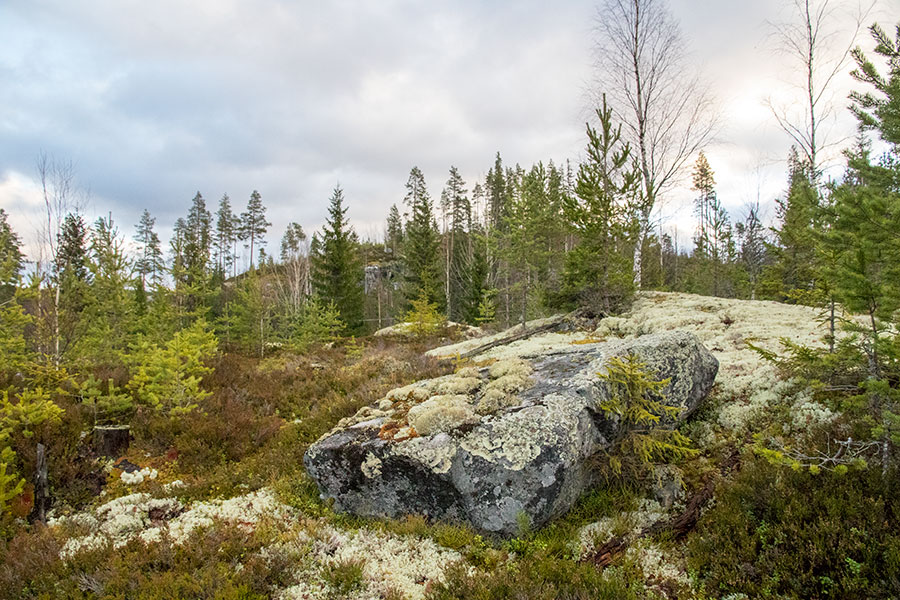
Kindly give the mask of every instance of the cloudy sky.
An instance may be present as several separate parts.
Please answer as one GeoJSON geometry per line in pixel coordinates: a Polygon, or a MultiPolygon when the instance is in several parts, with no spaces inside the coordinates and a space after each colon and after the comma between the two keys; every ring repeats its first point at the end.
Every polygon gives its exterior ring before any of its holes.
{"type": "MultiPolygon", "coordinates": [[[[30,246],[41,210],[35,161],[41,153],[73,163],[80,188],[88,192],[87,217],[111,214],[129,237],[142,209],[149,208],[164,239],[199,190],[212,210],[226,192],[240,211],[254,188],[260,191],[274,225],[268,237],[273,251],[287,222],[297,221],[310,231],[322,225],[331,188],[338,182],[344,189],[352,222],[364,237],[380,236],[389,205],[401,202],[410,167],[421,167],[433,197],[438,197],[450,166],[456,165],[470,185],[484,176],[498,150],[507,164],[578,160],[584,144],[597,10],[596,1],[424,1],[156,0],[2,0],[0,14],[0,204],[30,246]]],[[[763,102],[768,97],[789,105],[799,96],[789,59],[776,53],[767,23],[791,18],[779,0],[670,0],[670,6],[687,39],[694,64],[703,71],[717,97],[723,125],[716,142],[707,149],[722,200],[736,218],[758,196],[766,208],[783,187],[789,140],[778,128],[763,102]]],[[[672,192],[663,212],[665,227],[678,230],[683,244],[691,237],[690,192],[685,186],[672,192]]],[[[854,125],[843,106],[852,81],[845,75],[836,82],[834,100],[838,108],[830,138],[836,142],[853,133],[854,125]]],[[[894,0],[882,0],[870,18],[889,26],[900,21],[900,9],[894,0]]],[[[835,47],[844,43],[850,21],[837,0],[835,47]]],[[[831,166],[839,173],[837,152],[831,166]]]]}

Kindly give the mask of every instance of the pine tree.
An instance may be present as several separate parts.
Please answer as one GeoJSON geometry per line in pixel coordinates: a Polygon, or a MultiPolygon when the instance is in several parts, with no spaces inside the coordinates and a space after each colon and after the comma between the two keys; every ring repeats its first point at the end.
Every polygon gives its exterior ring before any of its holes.
{"type": "MultiPolygon", "coordinates": [[[[183,248],[182,252],[183,268],[180,291],[184,298],[184,308],[191,317],[201,316],[207,310],[212,292],[211,283],[211,256],[212,246],[211,213],[206,209],[204,197],[198,191],[193,200],[187,217],[183,222],[183,248]]],[[[176,279],[176,290],[180,281],[176,279]]]]}
{"type": "Polygon", "coordinates": [[[714,174],[703,152],[698,157],[693,174],[693,189],[699,193],[695,201],[695,209],[698,219],[698,226],[695,238],[694,263],[695,269],[695,292],[717,296],[731,296],[733,286],[730,280],[730,272],[736,251],[730,218],[720,201],[716,192],[714,174]]]}
{"type": "Polygon", "coordinates": [[[695,241],[694,255],[701,259],[709,259],[713,253],[710,229],[713,218],[711,205],[715,200],[716,196],[714,175],[704,153],[701,151],[696,162],[692,175],[693,189],[699,193],[695,201],[695,213],[698,219],[698,226],[695,241]]]}
{"type": "Polygon", "coordinates": [[[406,184],[407,192],[404,202],[410,207],[411,217],[406,229],[406,236],[403,249],[405,290],[405,295],[408,300],[418,298],[424,292],[430,303],[441,303],[445,299],[440,289],[440,240],[432,210],[432,204],[426,188],[423,174],[417,167],[413,167],[406,184]]]}
{"type": "Polygon", "coordinates": [[[229,196],[225,194],[221,199],[216,214],[216,224],[214,236],[215,250],[215,263],[217,269],[224,279],[231,270],[232,276],[236,276],[237,261],[236,244],[239,239],[239,220],[232,210],[229,196]]]}
{"type": "Polygon", "coordinates": [[[250,267],[253,268],[254,248],[255,245],[264,246],[266,243],[264,236],[268,228],[272,224],[265,219],[265,208],[262,203],[261,196],[255,189],[252,193],[248,202],[247,211],[241,214],[241,229],[242,239],[246,241],[250,251],[250,267]]]}
{"type": "Polygon", "coordinates": [[[361,332],[364,323],[363,318],[364,297],[363,288],[363,268],[358,251],[358,241],[356,235],[346,219],[347,208],[343,207],[343,191],[338,185],[334,190],[331,198],[326,224],[322,232],[321,238],[315,237],[315,252],[312,256],[313,276],[313,287],[319,298],[326,302],[334,302],[347,333],[354,334],[361,332]]]}

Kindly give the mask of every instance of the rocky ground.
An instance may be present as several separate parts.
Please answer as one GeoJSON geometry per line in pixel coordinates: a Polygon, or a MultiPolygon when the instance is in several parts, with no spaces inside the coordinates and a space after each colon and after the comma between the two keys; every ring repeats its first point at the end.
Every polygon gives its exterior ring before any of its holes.
{"type": "MultiPolygon", "coordinates": [[[[269,594],[278,598],[423,598],[439,587],[447,574],[516,564],[517,555],[528,550],[521,542],[493,542],[471,531],[434,530],[417,520],[394,523],[347,519],[326,507],[297,503],[278,485],[223,498],[198,500],[182,493],[179,483],[147,473],[140,478],[128,474],[89,510],[53,517],[49,530],[58,542],[60,560],[73,566],[93,552],[118,548],[180,547],[199,533],[226,527],[255,537],[252,551],[237,554],[231,564],[238,570],[261,564],[281,564],[286,575],[273,584],[269,594]]],[[[601,319],[593,328],[548,332],[490,349],[460,365],[454,375],[396,389],[377,404],[343,425],[344,430],[364,422],[377,439],[413,440],[409,453],[430,458],[432,471],[450,470],[455,463],[442,447],[424,447],[460,428],[471,427],[476,437],[478,419],[510,404],[509,398],[534,384],[536,357],[563,351],[575,357],[608,344],[671,331],[689,332],[718,360],[718,375],[705,407],[681,427],[700,451],[702,463],[723,447],[743,438],[758,422],[768,419],[774,403],[786,408],[785,436],[837,417],[803,391],[779,381],[776,372],[750,345],[777,351],[780,338],[814,346],[822,344],[823,331],[815,309],[774,303],[730,300],[671,293],[641,294],[628,314],[601,319]],[[390,418],[402,403],[405,419],[390,418]],[[430,401],[442,410],[428,410],[430,401]]],[[[577,522],[567,542],[573,559],[586,555],[611,536],[636,537],[642,529],[683,509],[682,476],[696,468],[683,466],[660,471],[660,483],[668,482],[671,494],[639,492],[618,510],[606,510],[607,516],[590,522],[577,522]]],[[[625,559],[658,595],[690,588],[691,580],[678,547],[636,538],[625,559]]],[[[359,457],[360,479],[376,479],[392,468],[378,452],[367,451],[359,457]]],[[[431,350],[432,357],[454,358],[493,340],[483,337],[431,350]]],[[[545,514],[555,517],[562,512],[555,509],[545,514]]],[[[573,513],[584,514],[580,503],[573,513]]]]}

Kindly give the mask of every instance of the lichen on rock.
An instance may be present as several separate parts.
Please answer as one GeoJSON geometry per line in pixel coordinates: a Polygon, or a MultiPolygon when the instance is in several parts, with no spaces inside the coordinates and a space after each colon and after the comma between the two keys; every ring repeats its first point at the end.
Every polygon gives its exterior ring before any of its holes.
{"type": "Polygon", "coordinates": [[[626,424],[599,409],[610,392],[599,374],[608,358],[635,352],[661,379],[670,378],[668,405],[680,407],[680,420],[688,416],[710,391],[718,366],[716,360],[690,333],[668,332],[644,339],[563,346],[528,357],[497,360],[481,371],[469,366],[457,373],[392,390],[375,408],[347,421],[312,445],[304,458],[308,473],[317,481],[324,497],[335,499],[334,508],[367,516],[398,517],[412,512],[439,519],[465,520],[482,531],[514,535],[523,516],[535,527],[568,510],[583,491],[594,482],[591,457],[608,447],[626,424]]]}

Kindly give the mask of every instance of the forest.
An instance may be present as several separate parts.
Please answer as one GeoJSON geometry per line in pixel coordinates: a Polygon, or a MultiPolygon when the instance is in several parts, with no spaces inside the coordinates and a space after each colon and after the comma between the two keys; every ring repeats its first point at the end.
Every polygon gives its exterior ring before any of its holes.
{"type": "Polygon", "coordinates": [[[851,51],[857,137],[845,148],[842,176],[827,180],[818,161],[815,121],[794,138],[772,228],[765,225],[757,203],[740,215],[729,214],[718,197],[715,168],[702,150],[710,132],[696,130],[668,164],[647,167],[650,150],[633,136],[641,126],[602,95],[586,128],[583,162],[507,164],[498,151],[481,181],[468,181],[451,165],[445,182],[429,182],[415,165],[384,219],[384,239],[361,239],[351,224],[356,199],[335,185],[325,226],[314,233],[291,221],[279,243],[269,245],[265,199],[254,190],[244,204],[226,195],[214,203],[197,191],[164,244],[149,208],[132,228],[107,216],[88,223],[80,206],[72,164],[43,155],[38,165],[44,207],[39,255],[30,257],[5,208],[0,213],[0,597],[264,598],[289,585],[291,567],[269,552],[279,526],[186,529],[182,542],[150,547],[144,538],[74,550],[65,540],[88,527],[73,518],[100,502],[178,489],[179,503],[209,503],[256,492],[245,521],[255,523],[276,510],[269,492],[334,538],[349,535],[364,559],[322,559],[328,568],[316,573],[322,592],[279,597],[420,597],[391,588],[366,596],[364,556],[410,535],[434,545],[434,561],[461,561],[422,593],[429,598],[825,598],[890,598],[900,593],[900,551],[897,447],[900,433],[900,32],[870,26],[875,52],[851,51]],[[588,495],[559,523],[506,540],[491,540],[464,526],[410,519],[377,523],[333,512],[303,470],[302,454],[318,437],[392,388],[466,367],[424,356],[434,346],[581,309],[600,320],[638,314],[651,298],[685,298],[704,295],[739,321],[740,301],[768,301],[806,311],[819,340],[806,346],[785,333],[777,347],[766,347],[746,332],[748,346],[788,390],[830,416],[798,438],[764,410],[735,427],[726,422],[726,403],[750,407],[754,396],[714,392],[715,410],[680,429],[687,450],[678,457],[655,457],[609,475],[609,486],[588,495]],[[685,488],[700,488],[731,456],[741,455],[741,470],[717,483],[716,501],[687,539],[661,539],[660,548],[684,556],[681,575],[667,576],[661,557],[654,569],[626,554],[604,571],[566,545],[580,528],[625,506],[638,515],[654,463],[674,462],[684,471],[685,488]],[[689,173],[696,227],[687,246],[650,220],[666,178],[679,170],[689,173]],[[100,443],[120,444],[104,455],[100,443]],[[104,438],[125,431],[125,442],[104,438]]]}

